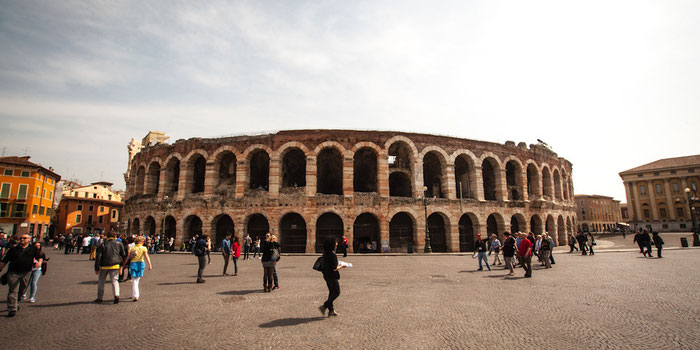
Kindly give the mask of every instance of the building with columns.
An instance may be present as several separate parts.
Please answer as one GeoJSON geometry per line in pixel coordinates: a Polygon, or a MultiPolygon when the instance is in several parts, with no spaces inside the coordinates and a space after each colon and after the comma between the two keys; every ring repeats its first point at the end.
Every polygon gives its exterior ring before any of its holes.
{"type": "Polygon", "coordinates": [[[194,138],[166,145],[164,133],[149,143],[132,141],[129,146],[129,165],[125,173],[126,189],[124,215],[131,234],[166,234],[181,242],[196,234],[210,234],[216,247],[227,232],[257,237],[269,232],[279,235],[284,252],[318,252],[325,237],[345,234],[354,252],[406,251],[409,246],[422,250],[426,241],[426,229],[434,252],[472,251],[475,236],[508,231],[550,232],[556,240],[565,240],[567,232],[573,232],[577,224],[573,197],[572,164],[544,145],[508,142],[501,144],[433,135],[380,131],[329,130],[293,130],[267,134],[206,139],[194,138]]]}
{"type": "Polygon", "coordinates": [[[622,222],[621,210],[620,205],[620,201],[615,200],[611,197],[599,195],[575,195],[575,199],[577,208],[578,228],[579,231],[600,233],[607,232],[613,232],[617,228],[617,224],[622,222]]]}
{"type": "Polygon", "coordinates": [[[687,187],[691,196],[697,197],[698,184],[700,180],[700,155],[662,159],[624,171],[619,174],[623,181],[625,188],[631,229],[646,228],[654,231],[665,232],[673,232],[692,231],[692,225],[690,209],[688,203],[688,196],[685,190],[687,187]]]}

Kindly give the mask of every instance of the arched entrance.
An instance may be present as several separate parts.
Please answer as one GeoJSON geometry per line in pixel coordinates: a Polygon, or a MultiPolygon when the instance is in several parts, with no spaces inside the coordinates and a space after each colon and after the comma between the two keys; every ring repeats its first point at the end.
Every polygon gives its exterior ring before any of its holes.
{"type": "Polygon", "coordinates": [[[164,226],[165,228],[165,234],[167,237],[171,237],[176,238],[177,224],[175,218],[172,216],[167,216],[165,220],[164,226]]]}
{"type": "Polygon", "coordinates": [[[520,214],[514,214],[511,218],[510,226],[511,224],[510,231],[511,233],[524,232],[526,223],[524,217],[520,214]]]}
{"type": "Polygon", "coordinates": [[[254,214],[249,217],[246,229],[246,232],[251,238],[254,242],[258,237],[261,241],[261,242],[265,240],[265,234],[269,232],[269,224],[267,218],[261,214],[254,214]]]}
{"type": "Polygon", "coordinates": [[[530,224],[530,232],[531,232],[537,235],[538,234],[542,234],[543,231],[542,222],[541,218],[536,214],[531,217],[530,224]]]}
{"type": "Polygon", "coordinates": [[[447,252],[446,231],[446,227],[445,222],[441,214],[437,213],[432,213],[428,218],[428,227],[431,247],[433,252],[447,252]]]}
{"type": "Polygon", "coordinates": [[[147,235],[152,236],[154,235],[156,231],[156,227],[154,218],[152,216],[148,216],[144,222],[144,231],[147,235]]]}
{"type": "Polygon", "coordinates": [[[378,168],[377,155],[374,149],[368,147],[364,147],[355,152],[354,159],[353,184],[354,192],[377,192],[377,170],[378,168]]]}
{"type": "Polygon", "coordinates": [[[494,234],[498,237],[499,236],[499,232],[502,231],[499,226],[499,221],[503,221],[502,220],[498,214],[492,214],[488,216],[486,228],[487,238],[492,237],[490,236],[494,234]]]}
{"type": "Polygon", "coordinates": [[[414,223],[412,218],[408,213],[400,212],[393,216],[389,224],[389,228],[390,252],[407,252],[410,245],[412,251],[415,240],[414,239],[414,223]]]}
{"type": "Polygon", "coordinates": [[[353,227],[353,248],[355,252],[366,253],[376,253],[380,251],[381,247],[380,233],[378,221],[374,215],[367,213],[363,213],[356,218],[353,227]]]}
{"type": "Polygon", "coordinates": [[[280,242],[282,251],[289,253],[305,253],[306,249],[307,231],[305,220],[300,214],[294,213],[287,213],[282,219],[280,223],[280,242]]]}
{"type": "Polygon", "coordinates": [[[472,220],[472,216],[469,214],[463,214],[459,221],[459,232],[460,248],[460,252],[469,252],[473,251],[474,245],[474,232],[477,230],[475,226],[475,220],[472,220]]]}
{"type": "Polygon", "coordinates": [[[555,222],[552,216],[550,215],[548,215],[545,225],[545,232],[549,235],[556,235],[555,226],[555,222]]]}
{"type": "Polygon", "coordinates": [[[140,221],[138,218],[134,218],[132,222],[131,230],[131,234],[134,235],[140,235],[140,221]]]}
{"type": "Polygon", "coordinates": [[[316,233],[315,250],[318,254],[323,252],[323,242],[329,237],[336,237],[338,241],[344,232],[344,227],[342,219],[337,214],[330,212],[321,215],[316,222],[316,233]]]}
{"type": "Polygon", "coordinates": [[[221,214],[214,218],[213,223],[213,232],[215,232],[215,236],[212,240],[213,245],[211,246],[215,250],[219,250],[222,242],[225,238],[227,234],[232,234],[235,232],[235,228],[234,223],[230,216],[226,214],[221,214]]]}
{"type": "Polygon", "coordinates": [[[200,218],[194,215],[189,215],[185,220],[185,233],[187,236],[187,238],[191,238],[197,235],[202,236],[202,222],[200,218]]]}
{"type": "Polygon", "coordinates": [[[319,152],[317,159],[317,193],[322,194],[328,194],[343,195],[343,156],[337,148],[333,147],[326,147],[319,152]]]}
{"type": "Polygon", "coordinates": [[[559,215],[557,228],[558,232],[558,239],[559,245],[564,245],[567,240],[567,237],[565,229],[565,224],[564,220],[562,216],[560,216],[559,215]]]}

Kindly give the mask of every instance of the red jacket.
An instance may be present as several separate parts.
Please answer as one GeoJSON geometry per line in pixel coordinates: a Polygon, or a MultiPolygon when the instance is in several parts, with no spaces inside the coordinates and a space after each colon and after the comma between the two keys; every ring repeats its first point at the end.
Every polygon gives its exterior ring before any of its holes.
{"type": "Polygon", "coordinates": [[[233,245],[233,251],[234,257],[239,258],[241,253],[240,250],[240,244],[238,242],[234,242],[233,245]]]}

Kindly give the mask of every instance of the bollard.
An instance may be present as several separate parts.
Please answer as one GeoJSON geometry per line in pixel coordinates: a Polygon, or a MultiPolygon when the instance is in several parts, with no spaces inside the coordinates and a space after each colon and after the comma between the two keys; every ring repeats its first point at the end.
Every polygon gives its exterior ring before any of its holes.
{"type": "Polygon", "coordinates": [[[687,248],[689,245],[688,246],[688,241],[686,237],[682,237],[680,238],[681,242],[681,247],[687,248]]]}

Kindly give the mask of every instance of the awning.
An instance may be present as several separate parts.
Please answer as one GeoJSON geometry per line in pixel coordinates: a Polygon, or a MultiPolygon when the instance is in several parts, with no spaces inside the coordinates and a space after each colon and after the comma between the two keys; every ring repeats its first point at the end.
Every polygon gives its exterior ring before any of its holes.
{"type": "Polygon", "coordinates": [[[630,227],[629,226],[629,224],[620,222],[618,222],[617,225],[622,226],[630,227]]]}

